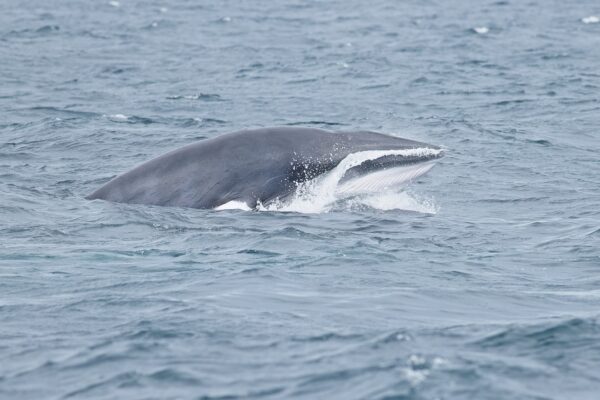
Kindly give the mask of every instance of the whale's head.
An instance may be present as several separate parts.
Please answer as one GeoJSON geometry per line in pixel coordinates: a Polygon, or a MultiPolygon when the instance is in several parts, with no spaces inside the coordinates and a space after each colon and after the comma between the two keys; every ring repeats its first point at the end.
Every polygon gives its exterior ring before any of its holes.
{"type": "Polygon", "coordinates": [[[398,189],[415,180],[429,171],[444,154],[441,148],[432,146],[428,147],[409,148],[404,150],[387,150],[358,152],[351,154],[341,162],[339,167],[343,170],[336,191],[341,194],[355,194],[375,192],[391,189],[398,189]]]}

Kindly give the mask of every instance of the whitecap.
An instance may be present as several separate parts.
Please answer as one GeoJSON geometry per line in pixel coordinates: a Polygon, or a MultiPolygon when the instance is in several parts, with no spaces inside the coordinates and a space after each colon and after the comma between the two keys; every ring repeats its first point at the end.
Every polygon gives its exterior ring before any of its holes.
{"type": "Polygon", "coordinates": [[[489,28],[484,26],[480,26],[482,27],[476,27],[472,29],[478,34],[487,34],[489,32],[489,28]]]}
{"type": "Polygon", "coordinates": [[[592,15],[591,16],[585,17],[581,19],[582,22],[586,24],[592,24],[600,22],[600,18],[598,16],[592,15]]]}
{"type": "Polygon", "coordinates": [[[124,122],[128,121],[129,117],[125,115],[121,114],[112,114],[107,116],[108,119],[114,122],[124,122]]]}

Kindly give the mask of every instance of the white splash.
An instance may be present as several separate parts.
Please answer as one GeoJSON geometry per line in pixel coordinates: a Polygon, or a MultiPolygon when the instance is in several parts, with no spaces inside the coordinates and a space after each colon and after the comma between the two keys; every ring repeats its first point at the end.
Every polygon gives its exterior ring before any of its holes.
{"type": "Polygon", "coordinates": [[[400,191],[396,190],[376,194],[372,194],[357,198],[350,204],[351,208],[359,208],[362,206],[366,206],[370,208],[386,211],[393,210],[400,210],[416,212],[426,214],[436,214],[439,208],[435,202],[431,199],[423,198],[407,191],[400,191]]]}
{"type": "Polygon", "coordinates": [[[219,206],[214,209],[218,211],[225,210],[239,210],[250,211],[251,209],[245,202],[241,201],[237,201],[233,200],[233,201],[228,202],[219,206]]]}
{"type": "Polygon", "coordinates": [[[444,359],[439,357],[435,357],[429,360],[423,356],[415,355],[411,355],[406,363],[409,365],[401,370],[405,378],[412,387],[416,387],[426,380],[432,371],[444,367],[449,363],[444,359]]]}
{"type": "Polygon", "coordinates": [[[586,24],[600,23],[600,19],[598,16],[592,15],[591,16],[585,17],[581,19],[582,22],[586,24]]]}
{"type": "Polygon", "coordinates": [[[257,210],[268,211],[278,211],[308,213],[317,213],[328,212],[340,201],[351,199],[345,206],[352,208],[363,206],[385,210],[400,209],[428,213],[434,213],[438,210],[429,202],[422,203],[402,190],[404,185],[425,173],[434,166],[432,162],[422,163],[376,171],[340,184],[340,181],[348,170],[370,160],[374,160],[385,156],[396,155],[412,157],[438,156],[442,150],[427,148],[377,151],[364,151],[351,154],[346,157],[332,170],[314,179],[298,185],[296,192],[290,201],[282,202],[276,201],[268,205],[259,205],[257,210]]]}
{"type": "Polygon", "coordinates": [[[480,27],[477,27],[473,28],[474,31],[479,34],[487,34],[489,32],[489,28],[484,26],[480,27]]]}

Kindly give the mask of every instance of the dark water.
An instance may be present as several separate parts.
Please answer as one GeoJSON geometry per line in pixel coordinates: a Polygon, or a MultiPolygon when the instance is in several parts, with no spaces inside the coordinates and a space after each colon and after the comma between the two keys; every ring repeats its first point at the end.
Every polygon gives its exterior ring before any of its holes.
{"type": "Polygon", "coordinates": [[[600,27],[597,1],[244,1],[197,2],[193,1],[2,1],[0,21],[0,397],[4,399],[76,398],[179,399],[293,398],[324,399],[597,399],[600,392],[600,27]],[[83,197],[111,177],[151,157],[193,141],[244,128],[287,124],[335,129],[371,129],[444,146],[448,156],[409,189],[413,201],[433,207],[435,214],[372,207],[340,208],[318,214],[194,210],[89,202],[83,197]]]}

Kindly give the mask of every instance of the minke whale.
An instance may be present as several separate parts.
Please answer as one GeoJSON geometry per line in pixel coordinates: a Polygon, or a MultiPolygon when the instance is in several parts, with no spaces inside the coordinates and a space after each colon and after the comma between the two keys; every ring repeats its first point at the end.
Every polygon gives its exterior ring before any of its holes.
{"type": "Polygon", "coordinates": [[[323,176],[336,169],[338,190],[348,195],[356,195],[366,191],[380,190],[412,180],[428,171],[443,154],[441,147],[370,131],[334,132],[311,128],[289,127],[277,127],[248,130],[243,130],[196,142],[156,157],[114,178],[86,197],[88,199],[101,199],[113,202],[198,208],[218,208],[232,202],[243,202],[250,208],[275,202],[284,202],[294,194],[300,185],[323,176]]]}

